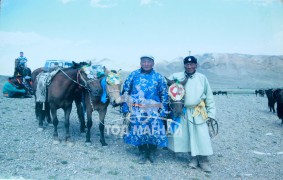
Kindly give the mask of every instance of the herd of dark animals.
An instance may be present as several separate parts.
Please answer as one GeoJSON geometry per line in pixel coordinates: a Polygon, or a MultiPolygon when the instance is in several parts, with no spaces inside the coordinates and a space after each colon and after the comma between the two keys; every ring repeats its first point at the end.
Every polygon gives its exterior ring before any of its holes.
{"type": "Polygon", "coordinates": [[[270,113],[271,112],[275,113],[275,109],[274,107],[276,102],[277,104],[277,114],[279,118],[280,119],[282,120],[281,124],[283,125],[283,89],[267,89],[269,90],[265,90],[266,95],[268,99],[268,105],[270,109],[270,113]]]}
{"type": "MultiPolygon", "coordinates": [[[[70,124],[69,120],[73,101],[74,101],[77,108],[77,112],[80,123],[80,131],[84,132],[87,127],[86,138],[86,144],[90,144],[90,130],[92,126],[92,112],[96,110],[99,114],[99,119],[100,141],[103,146],[107,146],[104,136],[104,120],[110,100],[113,107],[117,106],[115,99],[120,98],[120,85],[116,86],[112,92],[117,93],[113,96],[109,96],[106,103],[101,103],[101,95],[102,91],[101,82],[102,78],[94,80],[88,79],[87,75],[81,70],[82,67],[91,64],[84,62],[77,63],[73,62],[73,67],[64,69],[56,74],[46,89],[47,94],[45,103],[40,102],[36,102],[37,77],[40,73],[44,72],[44,68],[38,68],[31,73],[31,80],[28,80],[26,85],[23,84],[23,79],[19,76],[17,80],[22,86],[35,96],[35,113],[39,123],[39,129],[43,131],[43,121],[46,120],[49,124],[53,123],[54,128],[53,139],[54,137],[54,142],[59,143],[57,125],[58,127],[57,109],[62,108],[64,112],[65,120],[65,140],[69,142],[70,138],[69,128],[70,124]],[[84,111],[86,110],[87,116],[87,123],[85,123],[84,116],[84,111]]],[[[271,112],[275,113],[275,103],[277,103],[277,116],[282,120],[281,124],[283,125],[283,89],[270,89],[266,90],[260,89],[255,91],[256,96],[259,94],[262,98],[266,94],[268,101],[268,106],[271,112]]],[[[181,114],[183,103],[177,103],[171,102],[170,105],[172,111],[174,110],[176,114],[181,114]]],[[[214,91],[213,95],[228,95],[227,91],[214,91]]]]}
{"type": "Polygon", "coordinates": [[[271,112],[275,113],[276,112],[274,106],[275,108],[275,103],[277,103],[277,115],[280,120],[281,118],[281,125],[283,125],[283,89],[282,89],[276,88],[278,89],[272,89],[262,90],[264,89],[255,90],[256,97],[258,93],[260,95],[258,96],[264,97],[264,95],[265,93],[268,99],[268,106],[271,112]]]}
{"type": "MultiPolygon", "coordinates": [[[[260,97],[264,97],[265,93],[268,99],[268,107],[270,108],[270,112],[271,112],[275,113],[275,109],[274,107],[276,102],[277,104],[277,114],[279,118],[280,119],[282,120],[281,124],[283,125],[283,89],[282,89],[276,88],[278,89],[269,89],[265,90],[263,89],[259,89],[255,90],[255,94],[256,96],[259,95],[260,97]]],[[[227,91],[213,91],[213,95],[226,95],[227,97],[227,91]]]]}
{"type": "Polygon", "coordinates": [[[213,91],[213,95],[226,95],[227,97],[228,93],[227,91],[226,91],[213,91]]]}
{"type": "Polygon", "coordinates": [[[258,95],[262,97],[264,97],[265,91],[266,90],[261,89],[255,90],[256,97],[258,95]]]}

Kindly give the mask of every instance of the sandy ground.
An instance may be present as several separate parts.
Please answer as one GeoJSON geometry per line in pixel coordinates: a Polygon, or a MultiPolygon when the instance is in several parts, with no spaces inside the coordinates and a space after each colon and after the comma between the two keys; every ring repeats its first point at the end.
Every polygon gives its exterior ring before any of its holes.
{"type": "MultiPolygon", "coordinates": [[[[274,113],[270,113],[267,104],[267,98],[253,95],[238,94],[236,95],[230,94],[226,96],[215,96],[220,133],[213,140],[214,155],[210,158],[212,173],[205,173],[198,169],[192,169],[188,168],[189,156],[185,153],[176,154],[168,150],[158,149],[158,164],[153,165],[149,162],[143,166],[137,163],[138,150],[131,146],[124,144],[120,135],[106,134],[107,147],[102,147],[99,142],[98,113],[93,113],[94,125],[92,129],[92,143],[89,147],[85,145],[85,134],[79,134],[79,124],[75,109],[73,109],[71,117],[71,134],[74,145],[70,146],[63,141],[59,145],[54,145],[52,138],[53,127],[46,126],[43,132],[38,131],[38,124],[34,112],[34,98],[20,99],[10,99],[0,96],[0,179],[18,178],[23,179],[142,179],[148,180],[153,179],[283,179],[283,128],[280,121],[274,113]]],[[[115,109],[109,106],[105,121],[107,125],[120,124],[120,116],[115,109]]],[[[65,134],[62,110],[58,110],[59,122],[59,138],[64,139],[65,134]]],[[[2,91],[3,80],[0,85],[2,91]]]]}

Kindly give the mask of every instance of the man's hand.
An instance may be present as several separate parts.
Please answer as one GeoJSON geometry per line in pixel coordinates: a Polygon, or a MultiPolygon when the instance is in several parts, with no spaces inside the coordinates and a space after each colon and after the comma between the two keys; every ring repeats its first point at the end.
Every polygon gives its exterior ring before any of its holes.
{"type": "Polygon", "coordinates": [[[125,112],[127,113],[123,113],[123,117],[127,117],[129,113],[130,112],[125,112]]]}

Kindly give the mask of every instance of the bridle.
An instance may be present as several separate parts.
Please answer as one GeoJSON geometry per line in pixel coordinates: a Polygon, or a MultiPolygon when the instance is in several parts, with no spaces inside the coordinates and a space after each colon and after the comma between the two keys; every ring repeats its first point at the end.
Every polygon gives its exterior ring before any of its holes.
{"type": "Polygon", "coordinates": [[[182,106],[182,110],[184,106],[184,100],[185,96],[184,89],[183,85],[178,83],[176,84],[175,82],[175,88],[174,88],[173,84],[170,86],[168,91],[169,97],[170,98],[169,103],[168,103],[171,110],[173,109],[172,106],[172,104],[181,104],[182,106]],[[172,87],[174,89],[176,89],[175,94],[175,95],[170,91],[175,91],[170,89],[172,87]],[[179,96],[177,99],[177,95],[182,95],[181,96],[181,97],[179,96]]]}
{"type": "Polygon", "coordinates": [[[121,85],[121,81],[120,77],[117,73],[111,72],[107,75],[106,80],[106,90],[109,95],[109,98],[112,99],[114,102],[116,99],[113,100],[113,97],[114,99],[113,94],[113,93],[117,93],[117,91],[120,95],[120,91],[119,89],[115,89],[111,90],[110,91],[109,86],[115,86],[113,85],[119,86],[121,85]],[[112,79],[114,78],[115,80],[112,79]]]}
{"type": "Polygon", "coordinates": [[[73,82],[84,88],[90,92],[91,90],[86,86],[88,84],[85,83],[86,85],[81,84],[80,85],[78,78],[80,74],[81,79],[83,79],[82,75],[81,77],[80,69],[77,73],[77,81],[73,80],[69,75],[60,68],[58,69],[69,79],[73,82]]]}
{"type": "Polygon", "coordinates": [[[182,99],[177,101],[173,101],[175,100],[170,99],[168,104],[171,110],[173,109],[172,106],[172,104],[182,104],[182,109],[184,106],[184,98],[182,99]]]}
{"type": "MultiPolygon", "coordinates": [[[[115,90],[111,90],[110,92],[109,87],[110,86],[112,86],[107,83],[106,87],[107,91],[107,92],[109,95],[110,99],[114,98],[112,97],[114,96],[110,95],[116,92],[119,92],[120,94],[120,90],[116,90],[115,88],[115,90]]],[[[115,98],[115,100],[116,100],[116,99],[115,98]]]]}
{"type": "Polygon", "coordinates": [[[77,79],[78,83],[80,78],[84,83],[83,87],[85,88],[90,92],[91,91],[88,87],[89,84],[94,81],[99,80],[96,78],[91,78],[86,80],[81,73],[81,70],[83,69],[80,69],[77,74],[77,79]]]}

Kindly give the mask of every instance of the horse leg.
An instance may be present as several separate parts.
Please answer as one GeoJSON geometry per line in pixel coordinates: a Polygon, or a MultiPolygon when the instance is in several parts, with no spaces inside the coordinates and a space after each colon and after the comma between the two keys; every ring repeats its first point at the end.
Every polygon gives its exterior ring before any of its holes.
{"type": "Polygon", "coordinates": [[[60,142],[58,136],[58,132],[57,127],[59,122],[57,116],[57,111],[56,107],[55,107],[52,105],[50,105],[50,108],[53,122],[54,130],[53,134],[54,144],[59,144],[60,142]]]}
{"type": "Polygon", "coordinates": [[[37,114],[36,112],[39,123],[39,126],[38,131],[42,131],[43,129],[44,114],[44,111],[42,110],[43,106],[43,103],[37,102],[36,103],[36,108],[37,114]]]}
{"type": "Polygon", "coordinates": [[[85,132],[85,127],[86,129],[85,123],[83,109],[81,102],[77,100],[75,100],[76,105],[77,109],[77,113],[80,121],[80,132],[83,133],[85,132]]]}
{"type": "Polygon", "coordinates": [[[36,119],[39,120],[38,106],[38,104],[35,100],[35,111],[36,119]]]}
{"type": "Polygon", "coordinates": [[[88,110],[87,113],[87,127],[86,138],[86,142],[85,143],[89,145],[91,143],[90,138],[91,134],[90,136],[90,131],[93,123],[92,120],[92,110],[88,110]]]}
{"type": "Polygon", "coordinates": [[[49,103],[45,103],[45,118],[47,119],[48,125],[52,125],[52,123],[50,113],[50,107],[49,103]]]}
{"type": "Polygon", "coordinates": [[[99,116],[100,124],[99,122],[100,137],[100,141],[102,145],[102,146],[106,146],[108,145],[105,141],[104,134],[105,124],[104,126],[104,121],[107,110],[107,108],[103,109],[105,110],[99,111],[99,116]]]}
{"type": "Polygon", "coordinates": [[[70,131],[69,133],[70,120],[69,122],[70,115],[72,108],[72,103],[71,105],[64,109],[65,119],[65,131],[66,129],[65,141],[69,141],[70,139],[70,131]]]}

